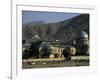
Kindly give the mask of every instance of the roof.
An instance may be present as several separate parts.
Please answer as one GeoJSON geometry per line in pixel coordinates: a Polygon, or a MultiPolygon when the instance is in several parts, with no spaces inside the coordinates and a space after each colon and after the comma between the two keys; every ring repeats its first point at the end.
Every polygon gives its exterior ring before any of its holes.
{"type": "Polygon", "coordinates": [[[76,48],[74,46],[70,45],[66,45],[66,48],[76,48]]]}
{"type": "Polygon", "coordinates": [[[48,47],[49,48],[53,46],[49,43],[47,42],[42,42],[39,47],[48,47]]]}
{"type": "Polygon", "coordinates": [[[25,48],[29,48],[31,44],[27,44],[29,43],[22,45],[24,49],[25,48]]]}
{"type": "Polygon", "coordinates": [[[81,31],[77,36],[78,37],[88,37],[88,35],[85,31],[81,31]]]}
{"type": "Polygon", "coordinates": [[[44,46],[49,48],[54,47],[64,48],[68,47],[72,47],[74,46],[63,44],[59,43],[61,44],[52,44],[52,41],[51,43],[49,42],[42,42],[40,46],[40,47],[44,47],[44,46]]]}

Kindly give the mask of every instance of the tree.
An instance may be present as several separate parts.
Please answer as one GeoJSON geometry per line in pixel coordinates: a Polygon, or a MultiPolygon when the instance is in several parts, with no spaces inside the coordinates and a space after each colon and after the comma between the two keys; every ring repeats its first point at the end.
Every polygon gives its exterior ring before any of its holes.
{"type": "Polygon", "coordinates": [[[23,34],[25,37],[25,39],[31,39],[33,35],[33,32],[31,28],[27,26],[25,26],[25,28],[23,30],[23,34]]]}
{"type": "Polygon", "coordinates": [[[34,58],[39,58],[39,47],[42,42],[41,40],[37,40],[39,41],[32,42],[29,50],[31,54],[34,58]]]}
{"type": "Polygon", "coordinates": [[[89,46],[88,45],[84,45],[82,46],[81,47],[81,54],[85,55],[88,54],[89,46]]]}
{"type": "Polygon", "coordinates": [[[26,42],[26,40],[22,40],[22,44],[25,44],[26,42]]]}
{"type": "Polygon", "coordinates": [[[44,45],[41,50],[40,52],[41,56],[41,57],[46,58],[48,58],[51,53],[51,50],[49,46],[48,45],[44,45]]]}
{"type": "Polygon", "coordinates": [[[22,58],[24,59],[28,59],[31,55],[27,49],[25,49],[22,54],[22,58]]]}
{"type": "Polygon", "coordinates": [[[63,50],[63,54],[66,60],[71,60],[70,48],[66,48],[63,50]]]}

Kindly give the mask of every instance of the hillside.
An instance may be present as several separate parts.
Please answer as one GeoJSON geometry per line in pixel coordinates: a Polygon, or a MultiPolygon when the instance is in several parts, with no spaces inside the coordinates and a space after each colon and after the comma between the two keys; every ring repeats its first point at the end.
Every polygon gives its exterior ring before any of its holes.
{"type": "Polygon", "coordinates": [[[30,39],[34,37],[34,35],[37,35],[35,34],[39,35],[39,37],[43,40],[48,40],[46,39],[50,40],[59,39],[61,41],[67,41],[65,42],[71,41],[76,38],[76,36],[79,32],[83,30],[87,32],[89,35],[89,15],[87,14],[82,14],[80,15],[67,20],[56,23],[47,23],[49,24],[44,23],[40,24],[38,23],[33,25],[33,22],[31,26],[31,24],[25,25],[23,23],[22,32],[23,39],[30,39]]]}

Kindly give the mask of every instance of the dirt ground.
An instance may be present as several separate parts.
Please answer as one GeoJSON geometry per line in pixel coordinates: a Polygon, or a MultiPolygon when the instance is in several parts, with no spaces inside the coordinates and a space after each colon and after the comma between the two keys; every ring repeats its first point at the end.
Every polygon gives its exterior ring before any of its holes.
{"type": "Polygon", "coordinates": [[[71,67],[84,66],[89,66],[89,61],[85,60],[83,61],[70,61],[56,62],[51,62],[47,63],[47,62],[37,64],[35,63],[22,63],[22,69],[31,69],[34,68],[32,69],[39,68],[48,68],[61,67],[71,67]]]}

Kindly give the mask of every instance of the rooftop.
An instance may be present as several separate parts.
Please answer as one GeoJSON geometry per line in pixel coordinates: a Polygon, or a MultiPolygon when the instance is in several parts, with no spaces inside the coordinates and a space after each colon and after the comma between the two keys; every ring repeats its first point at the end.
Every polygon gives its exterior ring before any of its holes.
{"type": "Polygon", "coordinates": [[[77,37],[88,37],[88,35],[85,31],[81,31],[78,35],[77,37]]]}

